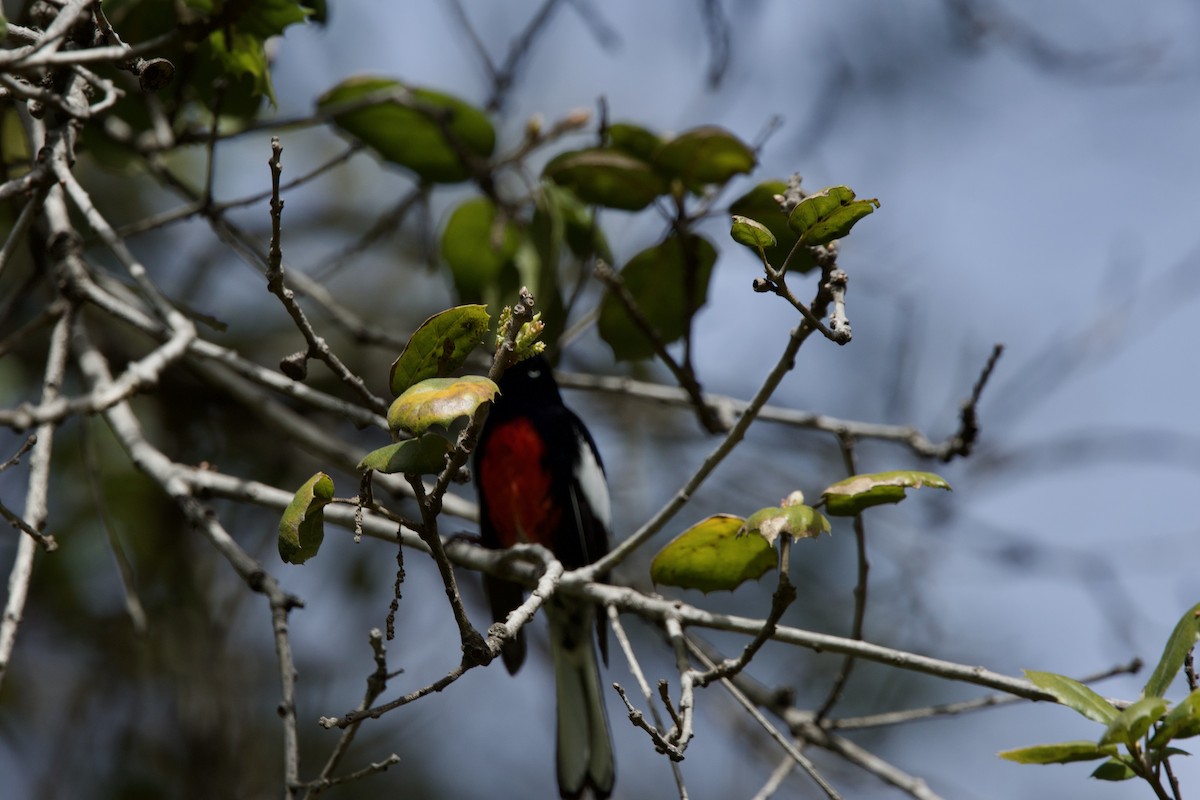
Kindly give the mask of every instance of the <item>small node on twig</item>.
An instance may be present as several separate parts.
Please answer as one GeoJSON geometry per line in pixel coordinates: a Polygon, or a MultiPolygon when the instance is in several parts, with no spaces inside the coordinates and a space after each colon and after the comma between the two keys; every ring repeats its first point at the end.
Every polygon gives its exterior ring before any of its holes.
{"type": "Polygon", "coordinates": [[[793,173],[790,177],[787,183],[787,187],[783,194],[774,195],[773,198],[780,206],[782,211],[786,214],[790,214],[793,209],[803,200],[806,195],[801,188],[802,176],[798,173],[793,173]]]}
{"type": "Polygon", "coordinates": [[[479,666],[484,666],[491,662],[495,657],[483,636],[473,629],[462,636],[462,651],[463,655],[462,666],[468,668],[479,666]]]}
{"type": "Polygon", "coordinates": [[[773,282],[764,278],[755,278],[752,284],[752,289],[757,293],[769,293],[777,291],[777,285],[773,282]]]}
{"type": "Polygon", "coordinates": [[[136,63],[134,69],[139,79],[139,85],[142,91],[148,93],[155,93],[167,87],[172,81],[175,75],[175,67],[170,61],[164,58],[154,58],[136,63]]]}
{"type": "Polygon", "coordinates": [[[304,381],[307,375],[307,363],[308,357],[306,351],[299,351],[283,358],[279,364],[280,370],[288,377],[295,381],[299,382],[304,381]]]}

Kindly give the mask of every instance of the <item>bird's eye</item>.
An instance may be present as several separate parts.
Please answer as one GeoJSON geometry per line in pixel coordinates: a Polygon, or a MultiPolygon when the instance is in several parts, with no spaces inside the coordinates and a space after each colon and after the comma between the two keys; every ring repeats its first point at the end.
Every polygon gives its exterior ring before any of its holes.
{"type": "Polygon", "coordinates": [[[529,370],[528,374],[531,379],[539,379],[542,375],[542,371],[537,369],[529,370]]]}

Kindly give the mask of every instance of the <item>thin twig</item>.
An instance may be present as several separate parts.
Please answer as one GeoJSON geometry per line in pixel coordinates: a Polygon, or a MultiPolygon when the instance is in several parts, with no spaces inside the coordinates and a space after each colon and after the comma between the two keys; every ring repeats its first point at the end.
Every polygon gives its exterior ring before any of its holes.
{"type": "MultiPolygon", "coordinates": [[[[606,611],[616,640],[637,683],[642,696],[654,719],[656,729],[661,730],[664,726],[657,707],[654,703],[650,687],[623,626],[620,621],[620,615],[615,607],[607,606],[606,611]]],[[[679,794],[680,800],[687,800],[688,794],[677,760],[672,757],[669,761],[679,794]]],[[[644,726],[639,722],[640,714],[628,700],[622,687],[614,682],[613,686],[620,695],[630,713],[630,719],[635,725],[644,726]]],[[[653,739],[654,733],[649,732],[653,739]]]]}
{"type": "Polygon", "coordinates": [[[147,631],[147,616],[136,589],[136,580],[133,568],[105,506],[103,495],[99,482],[101,471],[97,459],[89,425],[80,427],[81,449],[89,488],[97,517],[105,530],[110,550],[117,566],[124,597],[126,609],[135,633],[142,637],[147,631]]]}
{"type": "MultiPolygon", "coordinates": [[[[226,211],[255,204],[271,198],[272,193],[270,189],[230,201],[205,203],[203,199],[197,202],[192,202],[178,208],[163,212],[123,226],[118,232],[122,237],[127,238],[161,228],[176,222],[183,221],[202,214],[219,214],[226,211]]],[[[308,183],[347,161],[351,157],[362,150],[364,146],[356,142],[337,155],[332,157],[306,173],[280,185],[280,193],[285,194],[292,190],[308,183]]]]}
{"type": "Polygon", "coordinates": [[[308,345],[307,357],[321,360],[345,384],[354,391],[374,410],[379,413],[385,412],[388,404],[369,390],[361,377],[353,373],[333,352],[323,337],[319,336],[296,301],[294,292],[285,285],[281,243],[281,220],[284,203],[280,196],[281,157],[282,147],[279,137],[271,137],[272,156],[268,162],[271,171],[272,191],[270,207],[271,231],[266,277],[268,290],[280,300],[308,345]]]}
{"type": "Polygon", "coordinates": [[[24,441],[13,455],[0,464],[0,473],[19,464],[21,459],[37,442],[37,435],[30,435],[24,441]]]}
{"type": "MultiPolygon", "coordinates": [[[[32,197],[27,201],[0,249],[0,275],[4,268],[21,242],[40,209],[49,187],[43,182],[39,182],[36,186],[32,197]]],[[[38,176],[44,176],[49,173],[38,171],[38,176]]]]}
{"type": "MultiPolygon", "coordinates": [[[[419,475],[405,474],[422,515],[422,523],[418,532],[428,546],[438,568],[459,631],[464,663],[487,663],[486,648],[483,637],[473,626],[465,609],[450,560],[445,554],[437,523],[440,507],[436,510],[430,494],[427,494],[419,475]]],[[[394,602],[398,602],[398,586],[394,602]]]]}
{"type": "MultiPolygon", "coordinates": [[[[935,705],[862,716],[822,720],[822,727],[831,730],[853,730],[901,724],[915,720],[952,715],[1020,702],[1023,698],[1008,694],[990,694],[976,699],[954,703],[935,705]]],[[[1131,661],[1094,674],[1078,678],[1081,683],[1090,684],[1118,675],[1135,674],[1145,666],[1139,657],[1131,661]]]]}
{"type": "Polygon", "coordinates": [[[54,536],[42,532],[34,528],[31,524],[0,502],[0,515],[12,526],[33,539],[46,553],[55,552],[59,548],[54,536]]]}
{"type": "Polygon", "coordinates": [[[352,711],[342,717],[320,717],[319,724],[326,728],[338,727],[343,728],[367,718],[377,718],[390,711],[416,701],[431,693],[439,692],[456,681],[469,670],[487,664],[499,654],[504,643],[512,639],[520,629],[532,619],[534,614],[555,592],[564,573],[562,565],[544,548],[534,545],[520,546],[514,551],[491,551],[502,559],[511,561],[513,556],[535,559],[543,564],[544,568],[535,588],[519,607],[510,612],[505,621],[491,626],[485,646],[485,656],[469,662],[466,653],[462,662],[437,681],[397,699],[378,706],[352,711]]]}
{"type": "Polygon", "coordinates": [[[997,343],[993,346],[993,350],[973,388],[971,395],[962,405],[960,416],[960,427],[947,443],[946,452],[940,457],[947,462],[958,456],[966,457],[970,454],[979,435],[979,427],[977,413],[977,407],[983,392],[995,369],[1004,349],[1002,344],[997,343]]]}
{"type": "MultiPolygon", "coordinates": [[[[268,369],[248,360],[236,352],[199,338],[188,341],[188,354],[197,357],[201,363],[214,362],[243,378],[307,405],[336,415],[359,426],[368,426],[387,431],[387,423],[383,416],[361,406],[332,396],[286,377],[276,370],[268,369]]],[[[75,283],[74,287],[82,297],[104,311],[161,341],[167,338],[169,331],[137,306],[131,297],[118,297],[114,292],[125,288],[118,284],[110,285],[111,292],[88,280],[75,283]]]]}
{"type": "Polygon", "coordinates": [[[668,368],[679,384],[692,400],[692,404],[702,425],[709,433],[720,433],[729,430],[729,426],[722,421],[704,401],[702,389],[691,370],[678,363],[668,350],[661,336],[643,312],[619,275],[603,260],[597,258],[594,272],[621,303],[625,311],[659,358],[668,368]]]}
{"type": "MultiPolygon", "coordinates": [[[[697,676],[696,685],[703,687],[716,680],[730,678],[742,671],[761,648],[773,635],[782,615],[795,599],[797,595],[796,590],[788,578],[786,572],[781,569],[777,586],[773,594],[770,612],[759,633],[747,644],[738,658],[725,660],[708,671],[697,676]]],[[[785,547],[790,540],[787,534],[782,534],[785,547]]],[[[788,556],[786,552],[782,557],[783,564],[787,562],[788,556]]]]}
{"type": "MultiPolygon", "coordinates": [[[[868,579],[870,567],[866,550],[865,520],[861,513],[854,516],[853,524],[855,536],[857,567],[856,583],[853,591],[854,599],[854,607],[851,638],[858,640],[863,640],[868,587],[868,579]]],[[[818,723],[825,718],[840,699],[854,666],[855,660],[853,656],[846,656],[825,700],[816,713],[816,719],[818,723]]],[[[839,435],[839,444],[848,477],[857,474],[857,468],[853,438],[847,434],[839,435]]]]}
{"type": "MultiPolygon", "coordinates": [[[[288,276],[292,289],[316,303],[330,315],[331,320],[348,332],[359,342],[384,345],[399,350],[407,343],[407,337],[391,335],[377,324],[371,325],[339,302],[324,285],[299,271],[289,271],[288,276]]],[[[219,239],[233,249],[253,268],[260,269],[265,274],[269,268],[267,253],[263,251],[257,239],[233,223],[221,212],[214,208],[209,210],[206,218],[219,239]]],[[[159,163],[150,160],[148,167],[168,187],[193,203],[198,203],[201,195],[159,163]]]]}
{"type": "MultiPolygon", "coordinates": [[[[721,683],[726,689],[743,708],[784,750],[818,786],[830,800],[838,800],[841,796],[817,770],[815,764],[798,750],[797,744],[786,737],[764,717],[757,705],[741,691],[731,678],[722,678],[721,683]]],[[[700,648],[692,647],[692,653],[711,670],[716,670],[716,666],[700,648]]]]}
{"type": "Polygon", "coordinates": [[[498,111],[502,109],[508,93],[515,83],[519,69],[532,53],[534,49],[533,45],[537,37],[544,29],[558,5],[560,0],[545,0],[520,34],[510,43],[508,53],[503,63],[492,71],[493,83],[492,93],[487,102],[486,107],[489,111],[498,111]]]}
{"type": "MultiPolygon", "coordinates": [[[[305,800],[316,800],[326,788],[384,770],[389,766],[399,762],[399,756],[392,754],[384,761],[345,776],[335,778],[333,774],[353,741],[361,724],[361,720],[346,726],[326,761],[318,778],[309,782],[305,800]]],[[[364,696],[358,710],[367,710],[385,690],[391,675],[387,667],[386,648],[382,633],[376,628],[369,632],[369,642],[373,652],[376,668],[367,678],[364,696]]]]}

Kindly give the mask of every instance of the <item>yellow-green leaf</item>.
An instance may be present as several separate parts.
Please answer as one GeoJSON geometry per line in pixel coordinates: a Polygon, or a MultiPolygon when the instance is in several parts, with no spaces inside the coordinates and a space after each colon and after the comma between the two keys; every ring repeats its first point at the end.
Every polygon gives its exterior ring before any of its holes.
{"type": "Polygon", "coordinates": [[[278,548],[282,560],[287,563],[301,564],[316,555],[323,540],[323,507],[331,501],[334,495],[334,483],[326,473],[318,472],[301,486],[283,513],[278,530],[278,548]]]}
{"type": "Polygon", "coordinates": [[[1060,703],[1097,722],[1107,725],[1116,719],[1120,711],[1096,692],[1085,685],[1069,677],[1054,673],[1031,670],[1024,670],[1025,676],[1031,683],[1053,695],[1060,703]]]}
{"type": "Polygon", "coordinates": [[[1151,746],[1155,748],[1161,748],[1171,741],[1177,739],[1182,739],[1200,735],[1200,688],[1189,694],[1184,700],[1170,710],[1164,719],[1162,724],[1152,737],[1151,746]]]}
{"type": "Polygon", "coordinates": [[[906,488],[918,488],[925,486],[949,490],[950,486],[944,479],[934,473],[917,471],[892,471],[877,473],[856,475],[838,482],[825,489],[822,495],[826,505],[826,512],[835,516],[853,516],[874,505],[900,502],[906,495],[906,488]]]}
{"type": "Polygon", "coordinates": [[[1156,697],[1147,697],[1134,702],[1124,709],[1109,723],[1106,731],[1099,741],[1099,745],[1121,744],[1133,747],[1149,730],[1152,725],[1165,715],[1167,708],[1166,700],[1156,697]]]}
{"type": "Polygon", "coordinates": [[[744,524],[743,518],[730,515],[715,515],[699,522],[677,536],[657,553],[651,564],[651,577],[655,584],[698,589],[706,593],[716,590],[732,590],[746,580],[756,580],[778,563],[775,550],[760,536],[738,536],[744,524]]]}
{"type": "Polygon", "coordinates": [[[1187,610],[1175,627],[1153,672],[1143,690],[1143,695],[1147,697],[1162,697],[1172,683],[1182,666],[1187,655],[1200,639],[1200,603],[1187,610]]]}
{"type": "Polygon", "coordinates": [[[772,547],[781,533],[789,535],[795,541],[805,538],[815,538],[822,533],[828,533],[831,529],[830,524],[824,516],[809,506],[801,504],[794,504],[781,507],[772,507],[761,509],[745,520],[744,532],[760,534],[772,547]]]}
{"type": "Polygon", "coordinates": [[[732,219],[731,236],[736,242],[757,250],[763,250],[774,246],[777,242],[775,236],[765,225],[747,217],[733,214],[732,219]]]}
{"type": "Polygon", "coordinates": [[[1116,746],[1102,746],[1090,741],[1070,741],[1060,743],[1039,745],[998,752],[1000,758],[1024,764],[1049,764],[1096,760],[1115,756],[1118,752],[1116,746]]]}
{"type": "Polygon", "coordinates": [[[855,200],[855,193],[846,186],[832,186],[804,198],[789,214],[788,224],[800,237],[804,244],[812,246],[824,244],[847,235],[857,221],[874,211],[879,205],[878,199],[855,200]]]}
{"type": "Polygon", "coordinates": [[[463,305],[434,314],[424,321],[410,337],[403,351],[391,366],[389,382],[393,395],[398,395],[417,382],[432,377],[445,377],[458,368],[486,335],[491,320],[485,305],[463,305]]]}
{"type": "Polygon", "coordinates": [[[393,430],[406,430],[418,436],[434,424],[448,427],[457,419],[472,415],[480,405],[493,399],[498,390],[496,384],[488,378],[480,376],[466,376],[459,378],[429,378],[412,385],[393,401],[387,416],[389,427],[393,430]]]}
{"type": "Polygon", "coordinates": [[[359,470],[371,469],[382,473],[438,474],[445,465],[445,456],[451,450],[452,444],[444,437],[431,433],[427,433],[419,438],[400,441],[375,450],[365,456],[358,465],[359,470]]]}

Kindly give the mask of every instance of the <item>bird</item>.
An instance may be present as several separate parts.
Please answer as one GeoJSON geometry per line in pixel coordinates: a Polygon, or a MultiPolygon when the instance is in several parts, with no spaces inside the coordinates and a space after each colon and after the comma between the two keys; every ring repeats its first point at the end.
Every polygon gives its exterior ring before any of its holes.
{"type": "MultiPolygon", "coordinates": [[[[608,553],[611,525],[611,504],[602,460],[592,437],[582,420],[565,405],[548,361],[538,354],[510,366],[498,380],[499,393],[489,410],[474,453],[473,472],[479,499],[481,544],[497,550],[521,543],[537,543],[549,549],[568,571],[593,563],[608,553]]],[[[616,779],[613,746],[592,632],[595,627],[600,651],[607,665],[606,632],[594,603],[555,594],[544,606],[548,622],[556,685],[556,773],[561,798],[581,798],[588,789],[597,800],[609,797],[616,779]]],[[[484,574],[484,587],[495,622],[503,621],[524,599],[524,588],[514,582],[484,574]]],[[[503,646],[501,656],[510,674],[515,674],[527,655],[523,630],[503,646]]]]}

